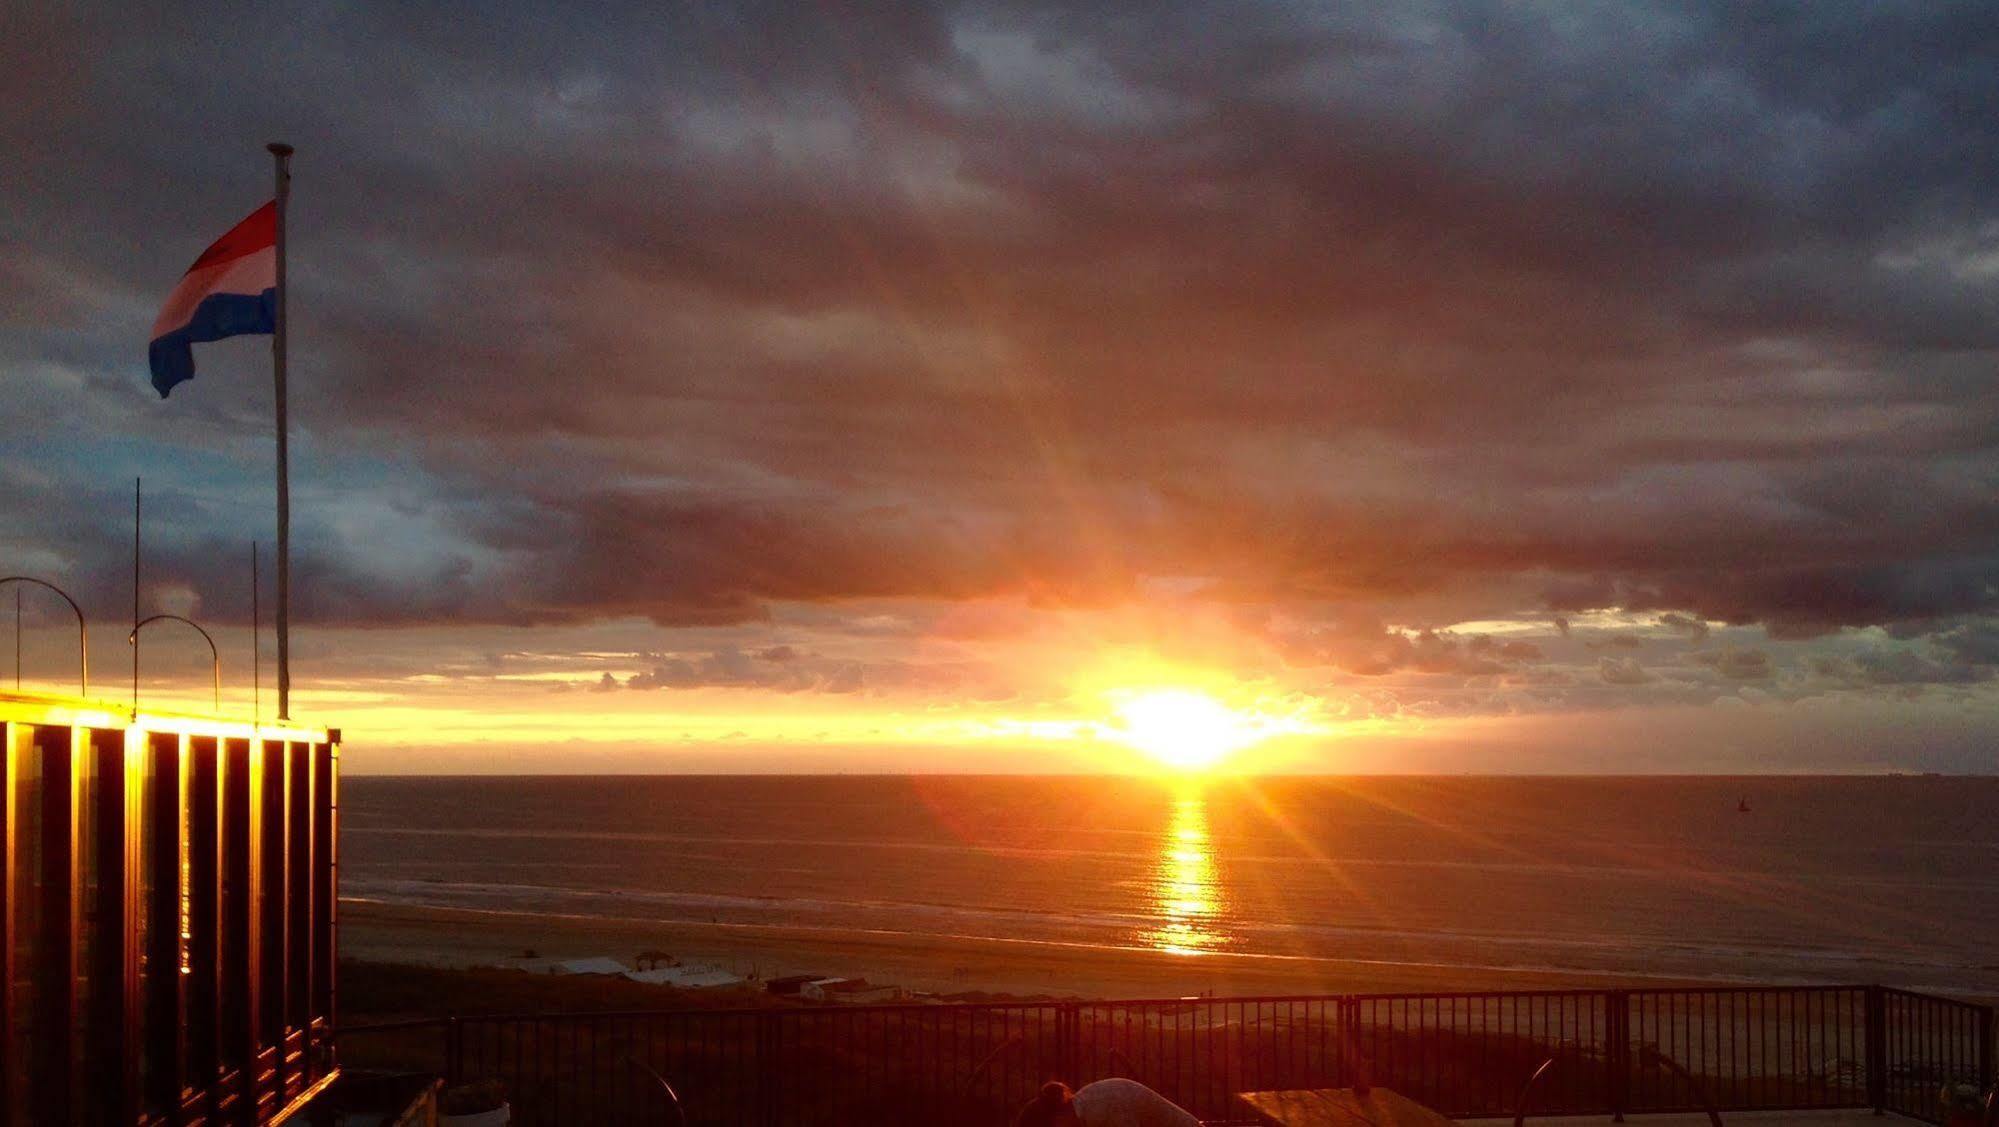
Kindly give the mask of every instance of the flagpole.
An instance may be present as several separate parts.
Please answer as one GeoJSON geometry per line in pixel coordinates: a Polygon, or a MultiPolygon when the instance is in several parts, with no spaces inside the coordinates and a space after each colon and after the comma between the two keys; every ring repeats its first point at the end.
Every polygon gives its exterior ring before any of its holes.
{"type": "Polygon", "coordinates": [[[253,696],[253,723],[261,726],[261,655],[258,559],[258,545],[253,539],[251,557],[252,635],[253,696]]]}
{"type": "Polygon", "coordinates": [[[274,142],[266,146],[274,158],[276,183],[275,206],[275,310],[273,344],[273,362],[276,420],[277,549],[277,603],[276,620],[278,679],[278,718],[289,720],[289,538],[288,435],[286,372],[286,218],[290,179],[290,159],[294,151],[289,144],[274,142]]]}
{"type": "Polygon", "coordinates": [[[135,477],[133,551],[133,624],[131,636],[132,658],[132,708],[136,719],[139,700],[139,651],[138,633],[140,618],[141,553],[142,478],[135,477]]]}

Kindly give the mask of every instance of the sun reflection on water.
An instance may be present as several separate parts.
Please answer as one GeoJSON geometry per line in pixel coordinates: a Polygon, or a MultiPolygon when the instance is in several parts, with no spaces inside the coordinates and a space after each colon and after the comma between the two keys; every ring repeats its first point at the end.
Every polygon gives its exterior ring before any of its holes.
{"type": "Polygon", "coordinates": [[[1227,904],[1211,844],[1205,796],[1195,790],[1176,797],[1169,824],[1161,838],[1160,859],[1153,878],[1152,906],[1160,923],[1143,933],[1143,940],[1155,949],[1172,953],[1189,955],[1214,952],[1231,941],[1221,923],[1227,904]]]}

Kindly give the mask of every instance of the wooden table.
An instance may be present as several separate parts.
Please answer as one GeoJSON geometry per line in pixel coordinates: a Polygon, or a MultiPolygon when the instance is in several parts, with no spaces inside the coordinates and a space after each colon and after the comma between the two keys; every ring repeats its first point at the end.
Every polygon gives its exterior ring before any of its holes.
{"type": "Polygon", "coordinates": [[[1350,1088],[1251,1092],[1238,1094],[1237,1098],[1269,1123],[1286,1127],[1450,1127],[1456,1122],[1421,1104],[1383,1087],[1374,1087],[1361,1096],[1350,1088]]]}

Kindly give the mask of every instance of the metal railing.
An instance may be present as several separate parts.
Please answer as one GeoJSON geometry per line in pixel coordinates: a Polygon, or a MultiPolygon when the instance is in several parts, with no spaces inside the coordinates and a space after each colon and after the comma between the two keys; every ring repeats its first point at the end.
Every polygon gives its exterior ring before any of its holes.
{"type": "Polygon", "coordinates": [[[1919,1118],[1935,1118],[1939,1091],[1946,1085],[1969,1083],[1984,1091],[1994,1084],[1994,1012],[1991,1007],[1974,1006],[1955,1000],[1894,989],[1882,989],[1876,1001],[1883,1035],[1870,1044],[1874,1055],[1872,1106],[1919,1118]]]}
{"type": "Polygon", "coordinates": [[[509,1090],[517,1124],[594,1123],[782,1124],[901,1123],[1005,1124],[1048,1078],[1076,1082],[1123,1074],[1146,1083],[1209,1122],[1242,1121],[1236,1092],[1350,1086],[1359,1076],[1458,1118],[1513,1116],[1526,1078],[1553,1060],[1532,1096],[1536,1116],[1723,1110],[1874,1108],[1937,1122],[1939,1089],[1946,1083],[1992,1084],[1993,1014],[1989,1007],[1873,986],[1808,987],[1344,995],[985,1004],[962,1003],[461,1017],[345,1029],[338,1036],[343,1067],[405,1067],[437,1072],[452,1081],[495,1078],[509,1090]]]}

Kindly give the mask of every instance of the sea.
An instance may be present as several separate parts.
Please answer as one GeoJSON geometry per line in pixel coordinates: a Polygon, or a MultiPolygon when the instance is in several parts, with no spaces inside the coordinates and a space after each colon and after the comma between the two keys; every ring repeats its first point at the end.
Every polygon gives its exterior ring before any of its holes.
{"type": "Polygon", "coordinates": [[[343,898],[514,913],[761,925],[807,932],[862,928],[921,937],[953,935],[1079,946],[1489,970],[1504,969],[1771,982],[1874,982],[1977,996],[1999,995],[1999,777],[1402,777],[1215,779],[1198,783],[1128,778],[911,776],[347,777],[341,787],[343,898]]]}

